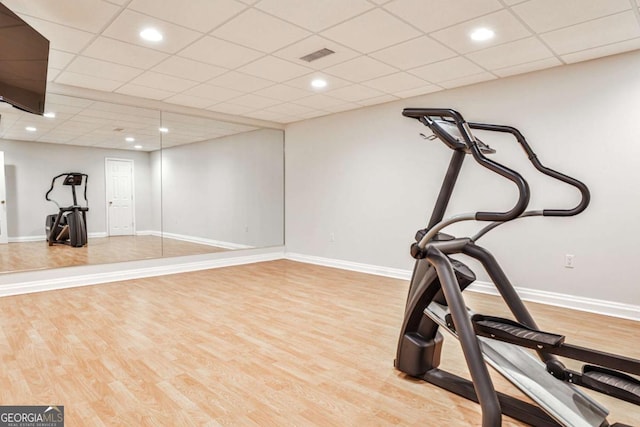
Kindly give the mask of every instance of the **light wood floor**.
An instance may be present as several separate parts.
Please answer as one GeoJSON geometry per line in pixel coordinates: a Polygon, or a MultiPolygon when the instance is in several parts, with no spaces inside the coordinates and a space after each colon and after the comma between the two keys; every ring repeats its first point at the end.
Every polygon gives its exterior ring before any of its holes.
{"type": "Polygon", "coordinates": [[[0,245],[0,273],[94,264],[99,264],[156,258],[200,254],[226,251],[227,249],[155,236],[120,236],[100,238],[90,238],[87,246],[80,248],[76,248],[65,245],[57,245],[49,246],[46,241],[36,242],[12,243],[0,245]]]}
{"type": "MultiPolygon", "coordinates": [[[[64,405],[68,426],[449,426],[479,425],[480,415],[477,405],[428,384],[408,378],[394,370],[393,362],[407,288],[404,281],[285,261],[264,263],[25,295],[0,298],[0,404],[64,405]]],[[[575,344],[608,346],[609,350],[640,358],[639,323],[550,307],[529,304],[542,328],[569,335],[575,344]]],[[[640,425],[640,407],[597,396],[615,412],[610,419],[640,425]]],[[[464,361],[455,341],[446,336],[442,367],[464,375],[464,361]]],[[[503,311],[495,297],[469,294],[470,305],[479,312],[500,315],[503,311]]],[[[498,388],[512,390],[496,377],[498,388]]],[[[504,425],[522,425],[505,419],[504,425]]]]}

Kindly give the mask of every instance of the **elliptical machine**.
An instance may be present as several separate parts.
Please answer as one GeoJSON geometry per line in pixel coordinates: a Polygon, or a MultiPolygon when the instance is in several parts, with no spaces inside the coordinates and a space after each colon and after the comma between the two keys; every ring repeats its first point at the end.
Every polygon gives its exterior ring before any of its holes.
{"type": "Polygon", "coordinates": [[[57,214],[47,215],[45,225],[46,236],[49,246],[56,244],[65,244],[74,247],[84,247],[87,243],[86,213],[88,210],[87,189],[88,175],[82,173],[71,172],[60,174],[52,179],[51,186],[45,195],[45,199],[56,204],[59,210],[57,214]],[[73,202],[71,206],[63,207],[56,201],[49,197],[54,188],[56,180],[64,176],[62,184],[71,187],[73,202]],[[85,206],[80,206],[77,200],[76,187],[84,186],[83,197],[84,195],[85,206]]]}
{"type": "Polygon", "coordinates": [[[608,427],[608,410],[577,387],[581,386],[640,406],[640,379],[640,360],[567,344],[564,336],[540,330],[507,277],[491,253],[476,244],[477,240],[496,227],[514,219],[533,216],[573,216],[582,212],[589,204],[590,196],[588,188],[580,181],[543,166],[523,136],[516,128],[499,125],[466,122],[458,112],[450,109],[410,108],[403,111],[404,116],[418,120],[432,131],[434,139],[438,139],[454,151],[428,226],[418,231],[410,252],[416,261],[410,285],[395,361],[396,369],[479,403],[482,411],[482,427],[501,426],[502,413],[534,426],[608,427]],[[542,173],[578,189],[581,194],[581,202],[573,209],[551,209],[526,211],[530,196],[528,184],[519,173],[485,157],[494,151],[471,133],[474,129],[511,134],[521,146],[536,169],[542,173]],[[514,183],[519,191],[518,200],[511,210],[504,212],[481,212],[462,214],[443,219],[466,154],[470,154],[477,163],[514,183]],[[472,269],[450,256],[463,254],[480,261],[516,320],[472,313],[466,306],[462,292],[476,279],[472,269]],[[439,369],[443,338],[441,329],[459,339],[472,381],[439,369]],[[534,401],[535,406],[495,390],[486,364],[490,365],[534,401]],[[441,232],[445,227],[458,222],[471,220],[492,222],[472,237],[457,238],[441,232]],[[579,372],[566,368],[554,355],[589,363],[579,372]]]}

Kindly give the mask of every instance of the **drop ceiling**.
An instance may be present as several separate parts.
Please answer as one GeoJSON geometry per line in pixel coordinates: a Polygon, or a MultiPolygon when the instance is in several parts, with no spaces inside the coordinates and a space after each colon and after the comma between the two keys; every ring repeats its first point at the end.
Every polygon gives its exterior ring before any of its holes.
{"type": "Polygon", "coordinates": [[[640,17],[637,0],[218,0],[5,0],[1,1],[51,41],[49,80],[56,83],[122,94],[207,110],[279,123],[287,123],[470,84],[591,59],[640,48],[640,17]],[[138,34],[144,27],[156,27],[165,37],[158,44],[142,40],[138,34]],[[485,42],[473,42],[468,35],[477,27],[490,27],[496,36],[485,42]],[[325,47],[335,53],[310,63],[299,58],[325,47]],[[310,81],[317,77],[324,77],[329,84],[321,90],[311,88],[310,81]]]}

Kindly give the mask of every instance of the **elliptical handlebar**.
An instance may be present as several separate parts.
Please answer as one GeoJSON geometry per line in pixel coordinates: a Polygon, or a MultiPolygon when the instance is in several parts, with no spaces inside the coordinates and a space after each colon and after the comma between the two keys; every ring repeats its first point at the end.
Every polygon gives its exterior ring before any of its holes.
{"type": "Polygon", "coordinates": [[[476,140],[471,133],[469,124],[464,119],[461,114],[452,109],[432,108],[407,108],[402,111],[404,116],[416,119],[430,128],[434,134],[454,150],[462,150],[464,146],[444,130],[432,117],[439,117],[452,119],[463,138],[466,146],[479,164],[513,182],[518,189],[519,197],[513,208],[504,212],[475,212],[475,219],[481,221],[492,221],[505,222],[515,219],[525,211],[529,203],[530,193],[528,184],[519,173],[507,167],[484,156],[476,140]]]}
{"type": "Polygon", "coordinates": [[[588,187],[583,183],[576,179],[547,167],[541,163],[521,132],[516,128],[509,126],[469,122],[468,124],[471,129],[487,130],[512,134],[526,153],[529,159],[536,169],[544,174],[574,187],[580,191],[581,195],[581,200],[576,207],[569,209],[545,209],[541,212],[543,216],[574,216],[582,212],[588,207],[590,200],[590,193],[588,187]]]}
{"type": "MultiPolygon", "coordinates": [[[[56,204],[60,208],[58,202],[50,198],[49,195],[53,190],[55,185],[56,180],[62,177],[65,177],[65,181],[70,177],[74,177],[81,176],[84,181],[84,190],[83,195],[85,202],[86,206],[88,207],[87,191],[88,175],[83,173],[73,172],[66,172],[68,173],[63,173],[56,176],[52,179],[50,188],[45,195],[45,199],[56,204]]],[[[73,191],[74,205],[77,204],[75,192],[75,187],[73,191]]]]}

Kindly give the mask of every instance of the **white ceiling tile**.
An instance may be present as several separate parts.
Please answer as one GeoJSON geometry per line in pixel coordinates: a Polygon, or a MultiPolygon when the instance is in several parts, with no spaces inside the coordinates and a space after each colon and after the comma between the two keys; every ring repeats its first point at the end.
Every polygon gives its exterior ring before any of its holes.
{"type": "Polygon", "coordinates": [[[430,82],[434,83],[438,83],[449,80],[465,77],[471,75],[477,74],[483,71],[480,67],[463,57],[454,58],[410,70],[409,72],[430,82]]]}
{"type": "Polygon", "coordinates": [[[421,35],[418,31],[382,9],[375,9],[322,32],[322,36],[350,47],[360,52],[367,53],[387,47],[421,35]]]}
{"type": "Polygon", "coordinates": [[[127,8],[143,13],[205,33],[210,31],[230,18],[242,11],[247,6],[234,0],[214,0],[163,1],[153,0],[133,0],[127,8]]]}
{"type": "Polygon", "coordinates": [[[314,35],[276,52],[273,55],[310,68],[319,69],[340,63],[353,58],[360,54],[350,49],[335,42],[319,36],[314,35]],[[334,53],[319,59],[309,62],[299,59],[302,57],[325,48],[332,50],[334,53]]]}
{"type": "Polygon", "coordinates": [[[552,57],[553,53],[541,42],[534,36],[529,38],[520,40],[493,47],[480,51],[467,54],[466,57],[487,69],[491,70],[508,67],[552,57]]]}
{"type": "Polygon", "coordinates": [[[314,109],[306,106],[290,103],[283,104],[277,105],[271,107],[265,108],[266,111],[270,111],[276,113],[286,115],[300,116],[304,114],[314,111],[314,109]]]}
{"type": "Polygon", "coordinates": [[[136,12],[129,10],[125,10],[120,14],[102,34],[102,35],[137,45],[170,53],[175,53],[203,35],[201,33],[152,17],[136,12]],[[159,42],[152,42],[143,40],[139,35],[142,30],[149,27],[153,27],[163,34],[163,40],[159,42]]]}
{"type": "Polygon", "coordinates": [[[62,69],[66,67],[76,56],[73,54],[53,49],[50,49],[49,54],[48,65],[53,68],[62,69]]]}
{"type": "Polygon", "coordinates": [[[334,25],[347,20],[374,7],[365,0],[315,0],[311,1],[289,0],[263,0],[256,5],[257,8],[295,24],[312,31],[317,32],[334,25]]]}
{"type": "Polygon", "coordinates": [[[417,38],[379,51],[369,54],[373,57],[381,61],[401,69],[408,69],[450,58],[457,55],[454,51],[448,48],[444,45],[426,36],[417,38]]]}
{"type": "Polygon", "coordinates": [[[333,106],[326,108],[327,111],[333,113],[341,112],[345,111],[354,110],[362,107],[361,105],[354,103],[345,103],[339,105],[333,106]]]}
{"type": "Polygon", "coordinates": [[[393,94],[401,98],[407,98],[424,95],[431,93],[436,92],[443,90],[443,88],[437,85],[429,85],[418,88],[416,88],[404,91],[398,92],[393,94]]]}
{"type": "Polygon", "coordinates": [[[98,90],[110,92],[114,90],[123,84],[122,82],[108,79],[100,77],[96,77],[72,72],[68,71],[64,71],[56,77],[55,82],[58,83],[98,90]]]}
{"type": "Polygon", "coordinates": [[[143,86],[174,92],[182,92],[192,87],[196,86],[198,82],[151,71],[147,71],[132,80],[131,83],[143,86]]]}
{"type": "Polygon", "coordinates": [[[231,103],[219,103],[206,109],[213,111],[229,114],[239,115],[249,113],[247,112],[255,111],[255,108],[250,107],[231,103]]]}
{"type": "Polygon", "coordinates": [[[56,23],[94,33],[98,32],[114,18],[121,9],[120,7],[101,0],[58,0],[54,1],[46,0],[3,0],[3,4],[15,12],[21,15],[23,14],[39,18],[51,22],[56,23]]]}
{"type": "Polygon", "coordinates": [[[325,116],[329,114],[328,112],[321,110],[314,110],[308,113],[302,114],[299,116],[304,119],[307,119],[316,117],[325,116]]]}
{"type": "Polygon", "coordinates": [[[339,105],[344,104],[343,100],[338,99],[325,95],[320,94],[316,94],[309,97],[303,98],[295,101],[295,104],[302,105],[313,108],[318,109],[325,109],[330,107],[339,105]]]}
{"type": "Polygon", "coordinates": [[[594,20],[546,33],[541,36],[546,43],[558,54],[565,54],[619,42],[635,38],[640,36],[640,28],[637,20],[633,12],[630,11],[594,20]]]}
{"type": "Polygon", "coordinates": [[[76,73],[117,81],[126,82],[134,78],[143,72],[143,70],[118,64],[108,62],[82,56],[78,56],[67,66],[66,70],[76,73]]]}
{"type": "Polygon", "coordinates": [[[503,10],[444,29],[431,34],[431,36],[460,53],[466,53],[530,36],[531,34],[512,14],[505,10],[503,10]],[[470,34],[477,28],[491,28],[496,33],[492,39],[480,42],[474,41],[470,38],[470,34]]]}
{"type": "Polygon", "coordinates": [[[329,91],[326,93],[332,97],[345,101],[352,102],[361,101],[361,100],[373,98],[384,95],[384,93],[378,90],[372,88],[357,84],[352,84],[352,85],[329,91]]]}
{"type": "Polygon", "coordinates": [[[229,70],[224,68],[211,65],[189,59],[176,56],[171,56],[164,61],[153,67],[151,71],[154,71],[178,77],[183,77],[188,74],[189,79],[200,82],[204,82],[220,75],[229,70]],[[186,69],[189,73],[184,73],[186,69]]]}
{"type": "Polygon", "coordinates": [[[361,56],[351,60],[328,68],[324,70],[328,73],[353,82],[358,82],[375,78],[398,71],[397,69],[367,56],[361,56]]]}
{"type": "Polygon", "coordinates": [[[96,102],[88,99],[73,97],[64,95],[54,94],[47,94],[47,102],[52,102],[56,104],[61,106],[65,106],[71,108],[78,108],[83,109],[89,107],[96,102]]]}
{"type": "Polygon", "coordinates": [[[263,110],[258,110],[260,111],[255,111],[247,114],[247,116],[258,119],[271,121],[280,123],[289,120],[289,117],[280,113],[276,113],[271,111],[263,110]]]}
{"type": "Polygon", "coordinates": [[[266,56],[242,67],[237,70],[239,71],[276,82],[280,83],[308,73],[313,70],[272,56],[266,56]]]}
{"type": "Polygon", "coordinates": [[[55,80],[62,70],[61,69],[53,68],[50,65],[47,70],[47,82],[51,82],[55,80]]]}
{"type": "Polygon", "coordinates": [[[24,17],[25,21],[39,32],[50,41],[50,48],[62,51],[77,53],[81,51],[90,41],[95,36],[91,33],[68,27],[54,23],[35,18],[28,17],[24,17]]]}
{"type": "Polygon", "coordinates": [[[502,8],[502,6],[498,0],[457,0],[453,1],[435,0],[396,0],[388,4],[384,4],[384,8],[424,31],[428,33],[439,29],[493,12],[502,8]]]}
{"type": "Polygon", "coordinates": [[[473,75],[462,77],[463,78],[454,79],[439,83],[439,85],[444,87],[448,89],[458,87],[469,85],[491,80],[496,79],[496,76],[488,72],[484,72],[473,75]]]}
{"type": "Polygon", "coordinates": [[[276,105],[281,103],[281,101],[268,98],[252,94],[248,94],[235,98],[231,100],[234,104],[243,105],[255,109],[260,109],[276,105]]]}
{"type": "Polygon", "coordinates": [[[511,8],[518,15],[536,32],[544,32],[572,25],[630,9],[630,5],[628,0],[564,0],[560,1],[554,0],[531,0],[511,8]]]}
{"type": "Polygon", "coordinates": [[[562,65],[561,61],[555,57],[548,58],[526,63],[517,65],[494,70],[491,71],[500,77],[505,77],[513,75],[526,73],[539,70],[553,67],[562,65]]]}
{"type": "Polygon", "coordinates": [[[206,108],[212,105],[213,102],[209,99],[201,98],[193,96],[181,94],[178,94],[162,100],[165,102],[197,108],[206,108]]]}
{"type": "Polygon", "coordinates": [[[242,92],[252,92],[273,85],[273,82],[265,79],[234,71],[230,71],[207,82],[208,84],[230,88],[242,92]]]}
{"type": "Polygon", "coordinates": [[[153,66],[169,56],[166,53],[132,44],[104,37],[99,37],[91,43],[82,53],[85,56],[102,59],[124,65],[135,64],[137,67],[146,69],[153,66]]]}
{"type": "Polygon", "coordinates": [[[273,86],[263,89],[256,91],[255,94],[266,97],[283,101],[290,101],[312,95],[311,91],[292,87],[282,84],[278,84],[273,86]]]}
{"type": "Polygon", "coordinates": [[[312,34],[303,29],[262,12],[255,9],[249,9],[218,28],[211,33],[213,36],[240,44],[247,47],[267,53],[272,52],[312,34]]]}
{"type": "Polygon", "coordinates": [[[640,49],[640,38],[636,38],[630,40],[585,50],[579,52],[563,55],[562,58],[566,63],[573,63],[592,59],[612,55],[633,50],[640,49]]]}
{"type": "Polygon", "coordinates": [[[242,46],[209,36],[205,36],[177,54],[180,56],[226,68],[234,68],[248,63],[264,55],[257,51],[242,46]]]}
{"type": "Polygon", "coordinates": [[[399,72],[362,83],[363,85],[385,92],[394,94],[394,93],[431,85],[429,83],[413,75],[403,72],[399,72]]]}
{"type": "Polygon", "coordinates": [[[175,93],[163,90],[133,84],[129,83],[117,89],[116,92],[139,97],[160,100],[167,98],[175,94],[175,93]]]}
{"type": "Polygon", "coordinates": [[[312,73],[289,80],[285,82],[286,85],[299,88],[310,92],[311,94],[321,92],[325,92],[352,84],[347,81],[331,75],[318,71],[312,73]],[[311,86],[311,82],[316,79],[322,79],[327,82],[327,86],[323,88],[314,88],[311,86]]]}
{"type": "Polygon", "coordinates": [[[360,105],[367,106],[371,105],[375,105],[384,103],[398,100],[399,98],[395,96],[391,95],[382,95],[382,96],[361,100],[357,102],[360,105]]]}
{"type": "Polygon", "coordinates": [[[242,95],[242,92],[226,88],[205,84],[201,84],[184,92],[183,94],[186,95],[194,96],[214,100],[212,101],[222,102],[242,95]]]}

